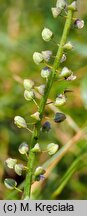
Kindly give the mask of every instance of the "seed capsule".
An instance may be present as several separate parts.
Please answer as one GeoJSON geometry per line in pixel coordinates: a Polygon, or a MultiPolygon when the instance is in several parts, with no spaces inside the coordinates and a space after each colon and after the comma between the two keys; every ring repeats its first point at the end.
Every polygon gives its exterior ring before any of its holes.
{"type": "Polygon", "coordinates": [[[24,79],[23,85],[24,85],[25,90],[29,91],[33,88],[34,84],[34,82],[32,80],[28,79],[24,79]]]}
{"type": "Polygon", "coordinates": [[[14,122],[18,128],[27,128],[27,125],[25,119],[20,116],[15,116],[14,118],[14,122]]]}
{"type": "Polygon", "coordinates": [[[48,50],[44,51],[41,52],[44,60],[47,62],[49,61],[52,54],[52,51],[48,50]]]}
{"type": "Polygon", "coordinates": [[[32,152],[37,153],[41,152],[41,150],[39,144],[37,143],[32,150],[32,152]]]}
{"type": "Polygon", "coordinates": [[[57,112],[54,117],[54,121],[57,123],[59,123],[65,120],[66,118],[65,114],[57,112]]]}
{"type": "Polygon", "coordinates": [[[41,72],[41,77],[46,78],[48,78],[51,72],[50,68],[48,67],[46,67],[42,69],[41,72]]]}
{"type": "Polygon", "coordinates": [[[34,62],[38,65],[43,61],[43,57],[41,53],[37,52],[34,52],[33,57],[34,62]]]}
{"type": "Polygon", "coordinates": [[[8,168],[13,169],[16,163],[17,163],[17,159],[8,158],[5,162],[5,164],[6,164],[8,168]]]}
{"type": "Polygon", "coordinates": [[[25,90],[24,93],[24,98],[29,101],[34,100],[32,99],[36,96],[35,95],[33,90],[27,91],[29,90],[25,90]]]}
{"type": "Polygon", "coordinates": [[[19,146],[18,150],[20,153],[21,154],[25,154],[29,152],[29,148],[27,143],[23,142],[25,143],[23,143],[19,146]]]}
{"type": "Polygon", "coordinates": [[[42,131],[47,131],[47,132],[51,129],[51,125],[50,122],[46,121],[42,126],[42,131]]]}
{"type": "Polygon", "coordinates": [[[55,154],[57,151],[59,147],[58,144],[50,143],[47,147],[48,154],[51,155],[55,154]]]}
{"type": "Polygon", "coordinates": [[[23,164],[16,164],[14,169],[17,175],[21,176],[23,173],[24,168],[23,164]]]}
{"type": "Polygon", "coordinates": [[[53,35],[53,33],[50,29],[46,28],[44,28],[42,32],[42,36],[43,40],[47,42],[50,41],[53,35]]]}
{"type": "Polygon", "coordinates": [[[17,183],[14,179],[8,178],[7,177],[4,181],[5,186],[9,189],[11,190],[15,189],[16,185],[17,187],[17,183]]]}

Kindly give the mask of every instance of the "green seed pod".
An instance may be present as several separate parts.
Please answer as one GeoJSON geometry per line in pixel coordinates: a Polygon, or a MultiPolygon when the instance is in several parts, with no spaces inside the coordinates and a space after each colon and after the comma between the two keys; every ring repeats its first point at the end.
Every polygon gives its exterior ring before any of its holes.
{"type": "Polygon", "coordinates": [[[32,80],[28,79],[24,79],[23,85],[24,85],[25,90],[29,91],[33,88],[34,84],[34,82],[32,80]]]}
{"type": "Polygon", "coordinates": [[[33,90],[27,91],[29,90],[25,90],[24,93],[24,98],[29,101],[34,100],[32,99],[36,96],[35,95],[33,90]]]}
{"type": "Polygon", "coordinates": [[[8,158],[5,162],[5,164],[6,164],[8,168],[13,169],[16,163],[17,163],[17,159],[8,158]]]}
{"type": "Polygon", "coordinates": [[[21,176],[23,173],[24,168],[23,164],[16,164],[14,169],[17,175],[21,176]]]}
{"type": "Polygon", "coordinates": [[[32,152],[35,153],[40,153],[41,151],[39,144],[37,144],[39,143],[35,144],[34,148],[32,148],[32,152]]]}
{"type": "Polygon", "coordinates": [[[15,116],[14,118],[14,122],[18,128],[27,128],[27,125],[25,119],[20,116],[15,116]]]}
{"type": "Polygon", "coordinates": [[[58,144],[50,143],[47,147],[47,151],[49,155],[52,155],[56,153],[59,147],[59,145],[58,144]]]}
{"type": "Polygon", "coordinates": [[[40,113],[39,112],[35,112],[35,113],[31,115],[32,118],[38,121],[40,120],[40,113]]]}
{"type": "Polygon", "coordinates": [[[23,142],[25,143],[23,143],[19,146],[18,150],[20,153],[21,154],[25,154],[29,152],[29,148],[27,143],[23,142]]]}
{"type": "Polygon", "coordinates": [[[42,36],[43,40],[47,42],[50,41],[53,36],[53,32],[49,29],[48,28],[44,28],[42,32],[42,36]]]}
{"type": "Polygon", "coordinates": [[[11,190],[15,189],[16,185],[17,187],[17,183],[14,179],[8,178],[7,177],[4,181],[5,186],[9,189],[11,190]]]}
{"type": "Polygon", "coordinates": [[[57,123],[59,123],[65,120],[66,118],[65,114],[57,112],[54,117],[54,121],[57,123]]]}
{"type": "Polygon", "coordinates": [[[58,95],[54,104],[56,105],[54,106],[61,106],[65,104],[66,102],[66,96],[63,94],[59,94],[61,95],[58,95]]]}
{"type": "Polygon", "coordinates": [[[44,167],[39,167],[41,166],[37,167],[35,171],[34,176],[37,177],[44,174],[46,171],[42,168],[44,167]]]}
{"type": "Polygon", "coordinates": [[[73,72],[66,67],[64,67],[59,75],[61,78],[65,78],[69,77],[72,73],[73,72]]]}
{"type": "Polygon", "coordinates": [[[33,57],[33,61],[34,59],[35,64],[39,65],[43,60],[43,58],[42,54],[38,52],[34,52],[33,57]]]}

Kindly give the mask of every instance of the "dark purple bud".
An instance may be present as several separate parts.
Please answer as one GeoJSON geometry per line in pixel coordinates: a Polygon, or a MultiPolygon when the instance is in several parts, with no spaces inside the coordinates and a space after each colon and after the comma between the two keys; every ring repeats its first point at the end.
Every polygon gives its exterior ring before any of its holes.
{"type": "Polygon", "coordinates": [[[39,180],[44,180],[45,178],[45,176],[44,175],[40,175],[39,178],[39,180]]]}
{"type": "Polygon", "coordinates": [[[65,114],[57,112],[54,117],[54,121],[57,123],[59,123],[65,120],[66,118],[65,114]]]}
{"type": "Polygon", "coordinates": [[[74,26],[79,29],[82,29],[84,26],[84,20],[76,19],[74,23],[74,26]]]}
{"type": "Polygon", "coordinates": [[[51,129],[51,125],[50,122],[46,121],[42,126],[42,131],[47,131],[47,132],[51,129]]]}

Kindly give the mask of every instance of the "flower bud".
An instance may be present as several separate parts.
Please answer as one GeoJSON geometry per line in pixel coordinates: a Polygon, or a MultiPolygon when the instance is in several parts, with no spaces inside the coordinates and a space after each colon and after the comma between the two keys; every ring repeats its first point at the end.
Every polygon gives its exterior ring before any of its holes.
{"type": "Polygon", "coordinates": [[[45,178],[45,176],[44,175],[40,175],[38,178],[38,181],[46,179],[45,178]]]}
{"type": "Polygon", "coordinates": [[[42,69],[41,72],[41,77],[46,78],[48,78],[51,72],[51,69],[48,67],[46,67],[42,69]]]}
{"type": "Polygon", "coordinates": [[[65,104],[66,102],[66,96],[63,94],[59,94],[61,95],[58,95],[55,102],[55,106],[61,106],[65,104]]]}
{"type": "Polygon", "coordinates": [[[18,128],[27,128],[27,125],[25,119],[20,116],[15,116],[14,118],[14,122],[18,128]]]}
{"type": "Polygon", "coordinates": [[[57,0],[56,5],[56,7],[61,9],[62,11],[66,6],[66,1],[64,0],[57,0]]]}
{"type": "Polygon", "coordinates": [[[47,51],[43,51],[41,52],[44,60],[47,62],[49,61],[52,54],[52,51],[46,50],[47,51]]]}
{"type": "Polygon", "coordinates": [[[79,29],[82,29],[84,26],[84,20],[76,19],[74,23],[74,26],[79,29]]]}
{"type": "Polygon", "coordinates": [[[38,90],[38,92],[42,95],[44,95],[45,87],[45,85],[43,84],[34,88],[37,90],[38,90]]]}
{"type": "Polygon", "coordinates": [[[27,143],[23,142],[25,143],[23,143],[19,146],[18,150],[20,153],[21,154],[25,154],[29,152],[29,148],[27,143]]]}
{"type": "Polygon", "coordinates": [[[47,147],[48,154],[51,155],[55,154],[57,151],[59,147],[58,144],[50,143],[47,147]]]}
{"type": "Polygon", "coordinates": [[[62,79],[62,77],[65,78],[69,77],[72,73],[73,72],[66,67],[64,67],[59,75],[62,79]]]}
{"type": "Polygon", "coordinates": [[[34,52],[33,57],[34,62],[38,65],[43,61],[43,57],[41,53],[37,52],[34,52]]]}
{"type": "Polygon", "coordinates": [[[75,11],[77,11],[77,3],[78,2],[74,1],[68,6],[68,9],[75,11]]]}
{"type": "Polygon", "coordinates": [[[71,42],[66,43],[63,47],[64,49],[65,50],[71,50],[73,48],[73,44],[72,46],[71,42]]]}
{"type": "Polygon", "coordinates": [[[12,190],[13,188],[14,190],[17,185],[17,183],[14,179],[8,178],[7,177],[4,181],[4,183],[7,188],[12,190]]]}
{"type": "Polygon", "coordinates": [[[28,91],[29,91],[33,88],[34,84],[34,82],[32,80],[28,79],[24,79],[24,80],[23,84],[25,89],[28,91]]]}
{"type": "Polygon", "coordinates": [[[42,32],[42,36],[43,40],[47,42],[50,41],[53,35],[53,33],[50,29],[46,28],[44,28],[42,32]]]}
{"type": "Polygon", "coordinates": [[[5,162],[5,164],[6,164],[8,168],[13,169],[16,163],[17,163],[17,159],[8,158],[5,162]]]}
{"type": "Polygon", "coordinates": [[[32,148],[32,152],[35,153],[40,153],[41,151],[39,144],[37,144],[39,143],[35,144],[34,148],[32,148]]]}
{"type": "Polygon", "coordinates": [[[40,113],[39,112],[35,112],[35,113],[31,115],[32,118],[38,121],[40,120],[40,113]]]}
{"type": "Polygon", "coordinates": [[[57,112],[54,117],[54,121],[57,123],[59,123],[65,120],[66,118],[65,114],[57,112]]]}
{"type": "Polygon", "coordinates": [[[74,81],[76,78],[77,77],[73,75],[73,72],[69,77],[68,76],[66,80],[69,81],[74,81]]]}
{"type": "Polygon", "coordinates": [[[42,126],[42,130],[43,132],[46,131],[48,132],[51,128],[51,126],[50,122],[46,121],[42,126]]]}
{"type": "Polygon", "coordinates": [[[23,173],[24,168],[23,164],[16,164],[14,169],[17,175],[21,176],[23,173]]]}
{"type": "Polygon", "coordinates": [[[58,15],[60,15],[62,10],[60,9],[62,8],[56,7],[52,8],[51,7],[52,14],[54,18],[57,18],[58,15]]]}
{"type": "Polygon", "coordinates": [[[61,59],[60,62],[61,63],[65,62],[66,60],[67,59],[65,54],[63,54],[61,59]]]}
{"type": "Polygon", "coordinates": [[[24,93],[24,98],[29,101],[34,100],[32,99],[36,96],[35,95],[33,90],[27,91],[29,90],[25,90],[24,93]]]}
{"type": "Polygon", "coordinates": [[[40,166],[36,168],[35,173],[34,172],[35,177],[37,177],[44,174],[46,171],[42,168],[44,167],[40,167],[40,166]]]}

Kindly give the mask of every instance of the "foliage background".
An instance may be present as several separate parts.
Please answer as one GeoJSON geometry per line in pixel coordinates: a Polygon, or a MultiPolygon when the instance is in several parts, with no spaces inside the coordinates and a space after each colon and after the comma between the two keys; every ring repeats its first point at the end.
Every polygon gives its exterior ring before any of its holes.
{"type": "MultiPolygon", "coordinates": [[[[30,120],[30,114],[36,111],[36,106],[31,103],[26,102],[23,96],[23,86],[21,83],[24,78],[29,78],[34,79],[37,85],[41,84],[43,81],[40,75],[41,66],[37,67],[33,62],[32,55],[34,51],[41,51],[47,49],[53,50],[55,56],[57,48],[54,43],[45,43],[41,37],[41,32],[44,26],[51,28],[55,35],[55,41],[59,42],[60,40],[64,25],[64,18],[60,17],[55,20],[53,19],[50,8],[55,4],[55,0],[16,0],[0,0],[0,199],[19,199],[21,194],[12,194],[5,187],[2,180],[6,177],[12,177],[16,179],[19,185],[24,177],[19,177],[11,170],[7,169],[4,165],[5,159],[9,157],[17,158],[21,163],[23,158],[26,164],[26,160],[19,155],[18,148],[21,142],[25,141],[30,143],[30,134],[24,130],[20,130],[14,126],[13,120],[15,115],[23,116],[28,123],[30,120]]],[[[57,93],[61,93],[64,89],[68,88],[73,90],[72,94],[68,94],[67,104],[60,110],[69,115],[74,121],[66,121],[59,125],[52,124],[52,130],[47,134],[41,134],[39,142],[43,148],[50,142],[55,142],[59,144],[60,148],[66,144],[78,131],[78,130],[86,125],[87,117],[87,0],[78,0],[78,17],[84,19],[85,23],[85,27],[81,30],[72,29],[69,35],[69,40],[73,43],[74,47],[73,52],[68,52],[67,57],[66,65],[73,70],[77,77],[76,81],[67,83],[63,81],[59,83],[56,82],[51,92],[50,97],[51,99],[55,98],[57,93]]],[[[51,199],[53,192],[57,189],[59,182],[73,162],[78,156],[80,152],[87,152],[87,135],[81,137],[56,166],[50,174],[46,182],[34,192],[33,199],[51,199]]],[[[59,196],[54,197],[54,199],[87,199],[87,167],[86,165],[80,170],[77,168],[66,184],[59,196]]],[[[49,159],[46,154],[42,154],[36,161],[36,165],[40,164],[49,159]]],[[[52,110],[46,109],[46,115],[51,118],[55,115],[52,110]]],[[[87,157],[84,158],[84,153],[82,161],[87,165],[87,157]]]]}

